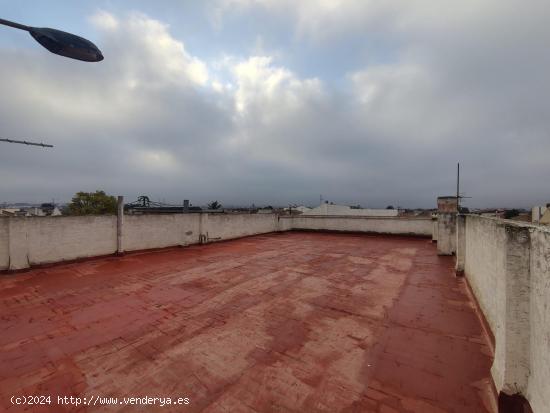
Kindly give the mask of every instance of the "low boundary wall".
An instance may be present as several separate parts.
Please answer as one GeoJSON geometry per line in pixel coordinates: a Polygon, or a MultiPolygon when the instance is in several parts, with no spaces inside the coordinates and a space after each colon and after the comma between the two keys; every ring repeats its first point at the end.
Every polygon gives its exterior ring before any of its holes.
{"type": "Polygon", "coordinates": [[[378,217],[348,217],[314,216],[305,217],[281,216],[274,214],[239,214],[193,213],[191,214],[175,214],[123,215],[117,232],[117,216],[95,216],[21,217],[0,218],[0,270],[20,270],[34,266],[65,261],[132,251],[187,245],[225,240],[252,235],[296,229],[359,232],[432,236],[431,219],[378,217]]]}
{"type": "Polygon", "coordinates": [[[4,218],[0,219],[0,228],[5,227],[4,231],[0,231],[0,263],[0,270],[15,270],[27,268],[33,265],[52,263],[80,258],[106,255],[116,253],[117,243],[117,216],[80,216],[78,217],[30,217],[4,218]]]}
{"type": "Polygon", "coordinates": [[[320,216],[313,215],[309,216],[300,216],[292,217],[292,229],[299,230],[360,232],[381,234],[408,235],[432,237],[433,224],[431,218],[407,218],[385,217],[368,217],[346,216],[320,216]]]}
{"type": "Polygon", "coordinates": [[[521,395],[528,401],[534,412],[544,412],[550,404],[550,230],[543,227],[474,215],[462,215],[457,221],[457,273],[463,271],[494,336],[495,354],[491,372],[497,391],[509,395],[521,395]]]}

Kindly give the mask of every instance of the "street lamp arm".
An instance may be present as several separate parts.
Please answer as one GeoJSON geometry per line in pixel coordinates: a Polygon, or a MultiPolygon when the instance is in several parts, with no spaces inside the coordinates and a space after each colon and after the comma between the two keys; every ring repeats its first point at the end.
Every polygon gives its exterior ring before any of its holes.
{"type": "Polygon", "coordinates": [[[3,142],[21,144],[28,145],[46,147],[53,148],[53,145],[40,142],[41,143],[32,142],[21,140],[16,140],[4,138],[0,138],[0,142],[3,142]]]}
{"type": "Polygon", "coordinates": [[[0,18],[0,24],[8,26],[22,30],[29,31],[30,31],[31,28],[28,26],[24,25],[14,22],[3,19],[0,18]]]}

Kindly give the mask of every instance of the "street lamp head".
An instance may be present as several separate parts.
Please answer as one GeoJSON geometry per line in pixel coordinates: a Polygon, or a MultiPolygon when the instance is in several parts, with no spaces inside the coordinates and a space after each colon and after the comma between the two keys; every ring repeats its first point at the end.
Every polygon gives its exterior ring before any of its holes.
{"type": "Polygon", "coordinates": [[[40,28],[28,26],[0,18],[0,24],[22,30],[28,31],[35,40],[52,53],[71,58],[83,61],[92,62],[99,62],[104,58],[101,52],[93,43],[88,40],[76,35],[58,30],[49,28],[40,28]]]}
{"type": "Polygon", "coordinates": [[[32,37],[44,47],[52,53],[71,58],[83,61],[92,62],[99,62],[104,58],[100,50],[90,41],[79,36],[58,30],[49,28],[40,28],[30,27],[29,31],[32,37]]]}

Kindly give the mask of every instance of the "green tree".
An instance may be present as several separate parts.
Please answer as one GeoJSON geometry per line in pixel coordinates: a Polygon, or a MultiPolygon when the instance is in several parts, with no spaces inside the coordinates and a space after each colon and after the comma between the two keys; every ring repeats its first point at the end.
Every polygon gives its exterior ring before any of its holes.
{"type": "Polygon", "coordinates": [[[217,200],[212,202],[207,205],[208,209],[212,210],[216,210],[221,208],[222,206],[217,200]]]}
{"type": "Polygon", "coordinates": [[[98,190],[95,192],[77,192],[68,206],[69,215],[93,215],[116,214],[117,204],[116,197],[108,195],[103,191],[98,190]]]}
{"type": "Polygon", "coordinates": [[[506,210],[504,214],[504,218],[506,219],[510,219],[515,217],[519,215],[520,211],[516,209],[512,209],[510,210],[506,210]]]}

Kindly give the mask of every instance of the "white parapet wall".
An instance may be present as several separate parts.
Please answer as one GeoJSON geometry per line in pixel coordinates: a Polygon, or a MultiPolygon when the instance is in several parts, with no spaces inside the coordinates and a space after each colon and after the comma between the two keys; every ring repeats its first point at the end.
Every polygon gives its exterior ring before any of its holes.
{"type": "Polygon", "coordinates": [[[9,218],[0,218],[0,270],[9,268],[9,218]]]}
{"type": "Polygon", "coordinates": [[[531,274],[530,315],[529,319],[530,323],[529,347],[530,351],[529,359],[530,371],[530,376],[527,388],[527,397],[530,401],[534,412],[546,412],[550,405],[550,229],[548,230],[535,230],[531,232],[530,267],[531,274]]]}
{"type": "Polygon", "coordinates": [[[274,214],[224,214],[193,213],[189,214],[135,215],[124,216],[123,235],[122,245],[124,251],[133,251],[168,247],[173,246],[180,246],[224,240],[265,233],[279,231],[279,217],[274,214]]]}
{"type": "Polygon", "coordinates": [[[202,232],[207,241],[224,240],[265,233],[279,231],[279,217],[275,214],[201,214],[204,215],[202,226],[202,232]]]}
{"type": "Polygon", "coordinates": [[[161,248],[173,246],[182,246],[199,243],[201,216],[206,214],[194,214],[159,214],[137,215],[125,215],[124,220],[122,234],[122,247],[123,251],[132,251],[161,248]]]}
{"type": "Polygon", "coordinates": [[[34,217],[0,218],[0,270],[19,270],[39,265],[125,252],[220,241],[252,235],[296,229],[325,230],[431,236],[432,227],[430,219],[406,218],[353,217],[329,217],[317,216],[303,217],[279,216],[275,214],[225,214],[194,213],[190,214],[176,214],[124,215],[119,238],[117,234],[117,216],[34,217]]]}
{"type": "Polygon", "coordinates": [[[407,218],[385,217],[365,217],[343,216],[307,216],[301,215],[292,218],[292,229],[330,231],[338,231],[359,232],[385,234],[406,235],[410,235],[431,237],[433,228],[432,220],[429,218],[407,218]]]}
{"type": "Polygon", "coordinates": [[[56,216],[54,217],[13,217],[0,219],[0,228],[4,227],[0,234],[4,236],[0,243],[0,269],[8,269],[15,270],[27,268],[34,265],[53,263],[87,257],[99,256],[114,253],[116,249],[116,216],[97,216],[63,217],[56,216]]]}
{"type": "Polygon", "coordinates": [[[480,307],[494,336],[495,356],[491,371],[496,389],[509,395],[520,394],[528,400],[534,412],[545,412],[550,402],[550,230],[543,227],[475,215],[466,215],[463,224],[459,218],[458,225],[464,225],[463,241],[457,244],[457,267],[462,259],[464,273],[480,307]]]}
{"type": "Polygon", "coordinates": [[[492,331],[497,345],[495,349],[495,360],[493,364],[492,375],[497,389],[501,390],[503,386],[503,369],[505,334],[506,295],[505,264],[505,236],[504,227],[499,221],[476,216],[466,216],[465,247],[464,251],[459,251],[460,255],[464,254],[464,272],[479,305],[492,331]]]}

